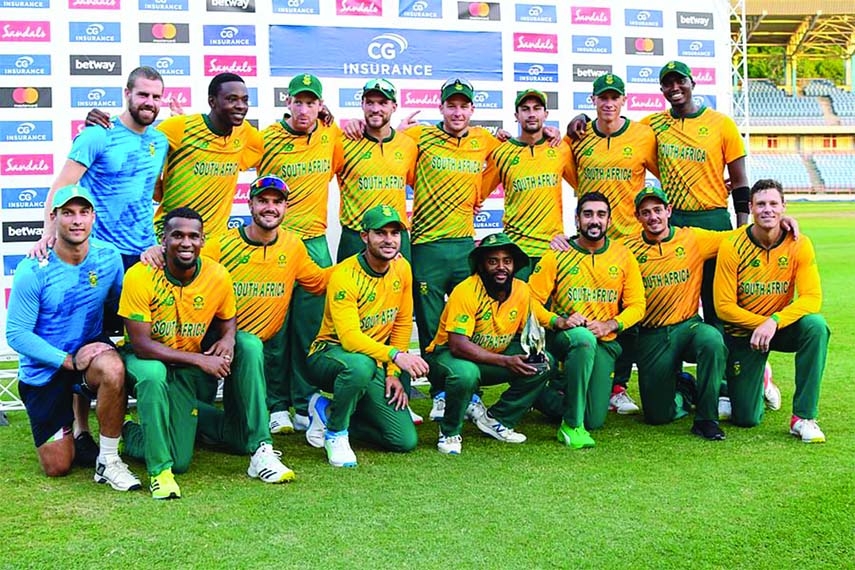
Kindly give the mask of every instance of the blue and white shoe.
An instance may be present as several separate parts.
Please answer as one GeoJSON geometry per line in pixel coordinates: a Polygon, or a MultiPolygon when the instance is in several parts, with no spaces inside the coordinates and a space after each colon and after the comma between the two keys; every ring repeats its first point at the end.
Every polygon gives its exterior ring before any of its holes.
{"type": "Polygon", "coordinates": [[[337,432],[326,431],[324,438],[324,445],[327,455],[329,463],[335,467],[357,467],[357,459],[349,443],[349,437],[347,429],[337,432]]]}
{"type": "Polygon", "coordinates": [[[309,425],[305,433],[306,439],[309,445],[316,448],[320,448],[324,447],[324,434],[326,429],[327,419],[327,413],[331,400],[327,398],[319,393],[315,393],[310,400],[308,405],[309,425]]]}
{"type": "Polygon", "coordinates": [[[440,391],[433,398],[432,407],[429,414],[430,421],[441,421],[444,417],[446,401],[445,398],[445,391],[440,391]]]}

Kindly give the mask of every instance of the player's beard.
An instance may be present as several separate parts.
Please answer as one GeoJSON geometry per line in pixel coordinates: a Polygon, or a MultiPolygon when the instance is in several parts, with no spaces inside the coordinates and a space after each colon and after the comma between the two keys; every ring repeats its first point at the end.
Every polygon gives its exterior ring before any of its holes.
{"type": "Polygon", "coordinates": [[[478,268],[478,273],[487,292],[493,299],[499,299],[504,292],[504,298],[506,299],[510,296],[513,280],[513,274],[510,274],[508,279],[503,283],[499,283],[494,280],[492,276],[482,269],[478,268]]]}
{"type": "Polygon", "coordinates": [[[132,118],[138,125],[143,126],[147,126],[152,124],[156,120],[159,110],[151,106],[146,107],[152,114],[150,119],[141,117],[140,112],[140,106],[134,106],[128,105],[128,111],[132,118]]]}
{"type": "Polygon", "coordinates": [[[590,224],[581,229],[580,227],[579,234],[588,240],[594,242],[598,241],[604,238],[605,234],[605,228],[597,224],[590,224]],[[593,235],[589,232],[592,225],[596,225],[599,232],[597,235],[593,235]]]}

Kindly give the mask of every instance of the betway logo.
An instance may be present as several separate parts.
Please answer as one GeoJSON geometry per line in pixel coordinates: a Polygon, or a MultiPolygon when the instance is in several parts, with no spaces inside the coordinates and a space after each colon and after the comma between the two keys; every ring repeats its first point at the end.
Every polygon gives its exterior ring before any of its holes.
{"type": "Polygon", "coordinates": [[[612,73],[612,67],[607,65],[577,65],[579,64],[573,66],[573,78],[578,81],[583,81],[592,82],[597,78],[608,73],[612,73]]]}
{"type": "Polygon", "coordinates": [[[514,51],[529,52],[552,53],[557,53],[557,35],[551,34],[530,34],[514,33],[514,51]]]}
{"type": "Polygon", "coordinates": [[[228,72],[246,76],[256,76],[257,73],[256,56],[205,56],[204,60],[205,70],[205,76],[214,76],[218,74],[228,72]]]}
{"type": "Polygon", "coordinates": [[[602,25],[610,25],[610,8],[586,7],[578,7],[573,9],[572,16],[572,23],[577,24],[602,25]]]}
{"type": "Polygon", "coordinates": [[[677,28],[702,29],[713,29],[712,17],[713,17],[712,13],[703,13],[677,12],[677,28]]]}
{"type": "Polygon", "coordinates": [[[638,94],[636,95],[629,95],[627,98],[627,106],[629,110],[654,111],[665,110],[665,102],[663,98],[655,94],[638,94]]]}
{"type": "Polygon", "coordinates": [[[85,9],[120,9],[120,0],[69,0],[69,8],[76,9],[84,8],[85,9]]]}
{"type": "Polygon", "coordinates": [[[403,89],[401,93],[402,96],[401,107],[422,108],[437,108],[441,103],[439,90],[411,90],[403,89]]]}
{"type": "Polygon", "coordinates": [[[0,41],[23,42],[46,42],[50,41],[50,26],[49,22],[32,21],[18,21],[14,22],[5,22],[0,35],[0,41]]]}
{"type": "Polygon", "coordinates": [[[73,75],[75,71],[90,72],[104,72],[108,75],[114,74],[118,61],[109,59],[103,59],[101,60],[84,58],[87,56],[71,56],[71,71],[73,75]]]}
{"type": "Polygon", "coordinates": [[[374,0],[337,0],[336,15],[367,15],[378,16],[382,15],[382,5],[376,4],[374,0]]]}
{"type": "Polygon", "coordinates": [[[7,175],[41,175],[53,173],[53,154],[28,154],[26,155],[4,155],[0,156],[0,174],[7,175]]]}
{"type": "Polygon", "coordinates": [[[242,10],[246,10],[249,8],[250,2],[249,0],[209,0],[209,6],[213,8],[237,8],[242,10]]]}

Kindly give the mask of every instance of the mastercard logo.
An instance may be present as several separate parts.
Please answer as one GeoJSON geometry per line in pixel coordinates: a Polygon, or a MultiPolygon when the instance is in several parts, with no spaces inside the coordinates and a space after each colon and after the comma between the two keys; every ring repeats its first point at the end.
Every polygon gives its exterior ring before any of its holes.
{"type": "Polygon", "coordinates": [[[636,38],[634,42],[635,51],[649,53],[654,51],[655,47],[655,43],[653,39],[649,38],[636,38]]]}
{"type": "Polygon", "coordinates": [[[153,24],[151,28],[151,33],[154,38],[166,40],[175,39],[177,32],[176,24],[166,23],[164,24],[153,24]]]}
{"type": "Polygon", "coordinates": [[[490,12],[490,7],[488,3],[484,2],[474,2],[469,4],[469,9],[468,9],[470,16],[475,17],[485,17],[489,16],[490,12]]]}
{"type": "Polygon", "coordinates": [[[38,102],[39,98],[39,93],[36,88],[28,87],[24,87],[20,88],[15,88],[12,92],[12,99],[15,104],[34,104],[38,102]]]}

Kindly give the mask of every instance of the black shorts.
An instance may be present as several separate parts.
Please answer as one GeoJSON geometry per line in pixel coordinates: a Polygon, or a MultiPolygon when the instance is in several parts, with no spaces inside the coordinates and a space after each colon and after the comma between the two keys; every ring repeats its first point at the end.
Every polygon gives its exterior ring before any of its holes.
{"type": "Polygon", "coordinates": [[[40,447],[49,439],[62,428],[71,426],[74,418],[73,413],[72,398],[74,391],[74,385],[83,383],[83,376],[81,372],[60,369],[50,380],[47,384],[40,386],[34,386],[19,382],[18,387],[19,394],[26,408],[29,418],[33,435],[35,446],[40,447]]]}

